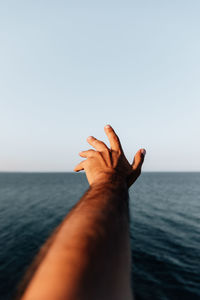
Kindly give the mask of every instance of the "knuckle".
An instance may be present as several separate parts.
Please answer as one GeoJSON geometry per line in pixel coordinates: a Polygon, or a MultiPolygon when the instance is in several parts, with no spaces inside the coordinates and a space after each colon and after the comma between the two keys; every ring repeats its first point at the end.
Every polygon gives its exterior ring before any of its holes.
{"type": "Polygon", "coordinates": [[[98,151],[95,152],[95,153],[98,158],[102,157],[101,156],[101,153],[98,151]]]}
{"type": "Polygon", "coordinates": [[[114,133],[113,138],[116,142],[119,142],[119,139],[117,135],[115,134],[114,133]]]}
{"type": "Polygon", "coordinates": [[[117,152],[119,157],[122,156],[122,151],[119,149],[117,152]]]}
{"type": "Polygon", "coordinates": [[[102,141],[99,141],[99,147],[100,145],[103,150],[105,146],[105,145],[102,141]]]}
{"type": "Polygon", "coordinates": [[[115,159],[119,159],[118,160],[123,158],[121,150],[116,150],[118,151],[112,151],[114,156],[117,158],[115,159]]]}
{"type": "Polygon", "coordinates": [[[117,152],[119,151],[112,151],[111,156],[112,154],[113,159],[118,160],[119,160],[120,156],[121,155],[117,152]]]}
{"type": "Polygon", "coordinates": [[[104,152],[108,155],[110,155],[110,150],[107,148],[105,148],[104,152]]]}

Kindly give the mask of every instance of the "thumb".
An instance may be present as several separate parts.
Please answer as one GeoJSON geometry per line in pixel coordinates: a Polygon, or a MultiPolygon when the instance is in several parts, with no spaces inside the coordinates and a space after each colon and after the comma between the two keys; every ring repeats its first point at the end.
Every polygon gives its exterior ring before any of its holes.
{"type": "Polygon", "coordinates": [[[140,149],[136,154],[133,161],[132,165],[132,169],[135,170],[140,170],[144,161],[145,153],[146,155],[146,150],[144,149],[140,149]]]}

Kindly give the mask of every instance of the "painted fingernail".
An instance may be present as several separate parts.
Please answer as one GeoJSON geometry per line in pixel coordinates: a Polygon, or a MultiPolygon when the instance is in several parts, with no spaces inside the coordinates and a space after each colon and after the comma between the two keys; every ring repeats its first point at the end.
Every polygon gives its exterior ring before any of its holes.
{"type": "Polygon", "coordinates": [[[110,126],[109,124],[104,127],[108,129],[109,128],[111,128],[111,124],[110,126]]]}
{"type": "Polygon", "coordinates": [[[146,150],[144,149],[142,149],[141,152],[143,155],[144,157],[146,154],[146,150]]]}

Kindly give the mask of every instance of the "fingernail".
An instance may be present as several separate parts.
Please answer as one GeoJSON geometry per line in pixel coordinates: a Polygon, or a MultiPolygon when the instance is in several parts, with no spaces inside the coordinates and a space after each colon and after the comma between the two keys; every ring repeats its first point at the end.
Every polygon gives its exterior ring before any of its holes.
{"type": "Polygon", "coordinates": [[[89,140],[93,138],[93,136],[90,136],[86,139],[89,140]]]}
{"type": "Polygon", "coordinates": [[[141,152],[143,155],[144,157],[146,154],[146,150],[144,149],[142,149],[141,152]]]}
{"type": "Polygon", "coordinates": [[[104,127],[108,129],[109,128],[111,128],[111,124],[110,126],[109,124],[104,127]]]}

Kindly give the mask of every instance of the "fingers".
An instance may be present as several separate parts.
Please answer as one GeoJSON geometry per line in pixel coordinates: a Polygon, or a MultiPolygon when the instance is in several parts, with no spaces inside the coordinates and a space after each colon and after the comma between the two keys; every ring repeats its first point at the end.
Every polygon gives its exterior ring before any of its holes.
{"type": "Polygon", "coordinates": [[[100,151],[105,151],[106,149],[109,150],[105,143],[102,143],[104,142],[98,140],[92,136],[91,136],[87,138],[87,142],[96,149],[96,150],[102,152],[100,151]]]}
{"type": "Polygon", "coordinates": [[[83,161],[79,163],[74,169],[75,172],[80,172],[78,171],[84,170],[84,161],[83,161]]]}
{"type": "Polygon", "coordinates": [[[110,125],[106,125],[104,128],[106,134],[109,140],[111,149],[115,151],[122,151],[122,149],[119,138],[118,137],[113,129],[110,125]]]}
{"type": "Polygon", "coordinates": [[[80,156],[86,158],[94,156],[96,152],[97,151],[91,149],[86,151],[81,151],[79,154],[80,156]]]}
{"type": "Polygon", "coordinates": [[[144,149],[140,149],[136,154],[134,158],[134,160],[132,166],[133,170],[141,170],[142,165],[144,161],[145,153],[146,155],[146,150],[144,149]]]}
{"type": "MultiPolygon", "coordinates": [[[[86,158],[93,157],[95,155],[96,151],[91,149],[86,151],[82,151],[78,154],[82,157],[86,158]]],[[[84,170],[85,166],[85,164],[86,160],[85,160],[81,162],[74,168],[75,173],[76,172],[80,172],[78,171],[84,170]]]]}

